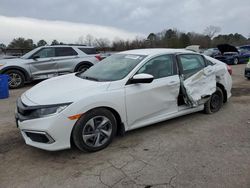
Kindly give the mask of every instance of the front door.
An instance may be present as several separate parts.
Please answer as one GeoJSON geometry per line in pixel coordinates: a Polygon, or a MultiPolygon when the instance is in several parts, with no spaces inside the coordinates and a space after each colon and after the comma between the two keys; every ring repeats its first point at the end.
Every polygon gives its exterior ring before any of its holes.
{"type": "Polygon", "coordinates": [[[58,69],[56,61],[53,59],[55,56],[55,48],[50,47],[46,47],[44,48],[43,48],[34,54],[33,54],[31,58],[30,69],[33,79],[44,79],[52,77],[57,75],[57,69],[58,69]]]}
{"type": "Polygon", "coordinates": [[[127,115],[127,122],[131,129],[140,127],[144,125],[153,123],[169,114],[175,113],[178,111],[177,104],[177,99],[179,92],[180,84],[180,80],[176,70],[172,56],[168,55],[165,55],[154,58],[143,65],[136,74],[145,73],[153,75],[154,79],[152,83],[144,84],[131,84],[125,86],[125,95],[127,115]]]}

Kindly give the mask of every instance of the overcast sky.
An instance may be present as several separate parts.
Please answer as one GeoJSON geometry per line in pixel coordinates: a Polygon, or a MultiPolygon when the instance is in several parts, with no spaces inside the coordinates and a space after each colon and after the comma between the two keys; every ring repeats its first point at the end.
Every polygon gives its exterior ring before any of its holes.
{"type": "Polygon", "coordinates": [[[76,42],[80,36],[84,36],[90,34],[98,38],[105,37],[111,40],[117,38],[128,39],[132,39],[137,36],[146,36],[151,32],[159,32],[165,29],[172,28],[187,32],[193,31],[202,33],[207,26],[212,25],[221,27],[221,33],[233,33],[237,32],[249,37],[250,31],[249,17],[250,7],[250,0],[244,0],[237,1],[233,0],[140,0],[60,0],[0,0],[0,42],[8,43],[15,37],[22,36],[26,38],[31,38],[36,41],[42,38],[48,41],[55,39],[64,42],[76,42]]]}

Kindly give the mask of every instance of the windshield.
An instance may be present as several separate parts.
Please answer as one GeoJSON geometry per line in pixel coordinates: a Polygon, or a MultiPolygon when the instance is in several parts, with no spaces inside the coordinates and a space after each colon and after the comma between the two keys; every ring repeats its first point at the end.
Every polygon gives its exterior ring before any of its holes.
{"type": "Polygon", "coordinates": [[[88,79],[98,81],[114,81],[123,79],[126,76],[147,56],[139,55],[118,54],[115,54],[101,61],[97,64],[86,71],[82,73],[79,73],[76,75],[84,79],[88,79]]]}
{"type": "Polygon", "coordinates": [[[35,49],[34,49],[20,57],[20,58],[25,59],[31,58],[29,57],[34,54],[36,52],[42,48],[37,48],[35,49]]]}

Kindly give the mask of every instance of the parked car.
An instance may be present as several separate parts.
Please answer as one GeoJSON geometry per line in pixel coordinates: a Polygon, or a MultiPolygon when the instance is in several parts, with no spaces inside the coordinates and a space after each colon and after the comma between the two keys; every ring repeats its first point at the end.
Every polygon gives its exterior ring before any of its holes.
{"type": "Polygon", "coordinates": [[[18,99],[16,115],[17,124],[26,143],[27,144],[39,148],[52,151],[70,148],[73,142],[80,150],[93,152],[100,150],[108,146],[117,133],[123,134],[128,131],[173,118],[202,110],[209,114],[219,111],[223,104],[228,100],[231,95],[232,80],[225,64],[213,58],[186,50],[176,49],[142,49],[122,52],[108,57],[83,73],[77,73],[56,77],[42,82],[27,91],[18,99]]]}
{"type": "Polygon", "coordinates": [[[234,46],[227,44],[220,44],[222,45],[218,45],[217,47],[220,52],[219,54],[214,55],[214,59],[215,58],[229,65],[236,65],[240,63],[245,63],[247,62],[249,58],[249,54],[247,54],[243,51],[240,50],[240,51],[234,46]]]}
{"type": "Polygon", "coordinates": [[[210,48],[206,50],[205,50],[203,54],[207,56],[213,57],[213,58],[219,54],[221,53],[218,48],[210,48]]]}
{"type": "Polygon", "coordinates": [[[250,58],[248,62],[248,63],[245,69],[245,77],[250,80],[250,58]]]}
{"type": "Polygon", "coordinates": [[[239,46],[238,49],[244,50],[248,52],[250,52],[250,45],[242,45],[244,46],[239,46]]]}
{"type": "Polygon", "coordinates": [[[100,55],[98,55],[95,48],[86,46],[73,46],[59,45],[57,46],[46,46],[37,48],[31,51],[19,58],[10,59],[6,59],[0,60],[0,74],[8,74],[10,78],[9,85],[11,89],[19,88],[23,86],[25,82],[30,82],[36,80],[45,79],[60,75],[87,70],[88,68],[97,63],[100,59],[100,55]]]}
{"type": "Polygon", "coordinates": [[[188,50],[199,53],[201,53],[200,45],[191,45],[189,46],[188,46],[184,49],[188,50]]]}

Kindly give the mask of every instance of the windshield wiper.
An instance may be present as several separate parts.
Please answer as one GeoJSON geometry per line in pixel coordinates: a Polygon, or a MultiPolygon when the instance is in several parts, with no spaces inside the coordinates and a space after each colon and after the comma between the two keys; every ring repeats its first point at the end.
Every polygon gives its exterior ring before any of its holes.
{"type": "Polygon", "coordinates": [[[99,81],[99,79],[92,77],[86,76],[82,76],[81,78],[94,81],[99,81]]]}

